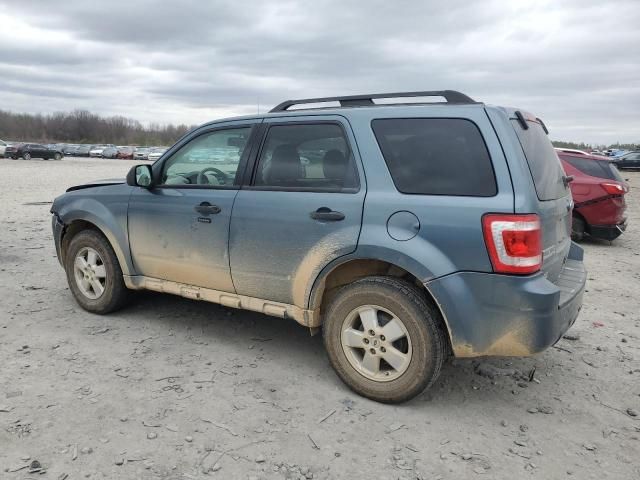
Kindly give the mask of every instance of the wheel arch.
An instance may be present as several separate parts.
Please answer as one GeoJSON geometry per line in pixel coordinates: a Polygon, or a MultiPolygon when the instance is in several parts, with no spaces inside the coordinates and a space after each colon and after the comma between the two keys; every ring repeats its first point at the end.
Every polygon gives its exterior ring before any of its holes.
{"type": "MultiPolygon", "coordinates": [[[[61,250],[62,260],[64,264],[67,247],[72,238],[80,232],[88,229],[97,231],[104,236],[112,248],[119,262],[123,274],[128,275],[132,274],[133,269],[130,258],[126,231],[115,232],[109,225],[98,216],[86,211],[82,212],[70,212],[65,215],[60,215],[65,226],[61,238],[61,250]],[[123,238],[126,251],[122,247],[121,243],[123,238]]],[[[107,218],[113,226],[118,224],[110,213],[107,218]]],[[[119,230],[123,229],[115,227],[119,230]]]]}
{"type": "Polygon", "coordinates": [[[362,278],[377,275],[389,276],[404,279],[413,285],[422,293],[424,297],[440,314],[442,326],[445,331],[449,346],[451,349],[451,332],[445,315],[439,303],[423,282],[432,276],[426,268],[412,268],[410,263],[374,257],[345,256],[337,259],[326,266],[320,273],[315,280],[309,296],[308,309],[316,311],[321,323],[328,303],[340,287],[362,278]]]}

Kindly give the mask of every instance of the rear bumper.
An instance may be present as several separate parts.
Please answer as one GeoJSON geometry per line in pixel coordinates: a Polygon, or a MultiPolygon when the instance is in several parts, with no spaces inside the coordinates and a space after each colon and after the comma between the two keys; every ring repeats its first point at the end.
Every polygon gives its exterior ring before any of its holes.
{"type": "Polygon", "coordinates": [[[454,354],[458,357],[503,356],[526,356],[538,353],[555,344],[575,321],[581,308],[586,279],[586,271],[582,262],[583,250],[573,242],[570,254],[558,279],[554,282],[549,281],[542,272],[527,277],[471,272],[460,272],[429,282],[426,286],[438,303],[445,317],[449,331],[454,354]]]}
{"type": "Polygon", "coordinates": [[[589,225],[589,232],[592,237],[598,238],[611,241],[617,238],[626,230],[627,226],[626,220],[618,225],[589,225]]]}

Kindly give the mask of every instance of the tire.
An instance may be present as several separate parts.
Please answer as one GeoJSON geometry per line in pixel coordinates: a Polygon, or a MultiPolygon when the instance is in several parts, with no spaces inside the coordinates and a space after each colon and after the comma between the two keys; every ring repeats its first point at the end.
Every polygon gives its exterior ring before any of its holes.
{"type": "Polygon", "coordinates": [[[99,232],[92,230],[84,230],[75,235],[71,240],[65,254],[65,269],[69,287],[79,305],[87,311],[98,314],[106,314],[122,308],[128,300],[129,292],[124,283],[122,271],[113,249],[106,238],[99,232]],[[91,263],[91,251],[96,252],[98,259],[92,263],[98,265],[93,270],[93,275],[89,270],[88,277],[76,269],[76,260],[80,255],[85,261],[85,265],[91,263]],[[94,287],[96,280],[103,288],[102,294],[94,287]]]}
{"type": "Polygon", "coordinates": [[[62,157],[60,153],[55,153],[53,158],[57,161],[61,160],[62,157]]]}
{"type": "Polygon", "coordinates": [[[355,392],[370,399],[385,403],[399,403],[411,399],[433,384],[439,374],[447,353],[447,345],[441,315],[425,298],[422,292],[406,281],[392,277],[375,276],[362,279],[341,288],[330,301],[323,327],[324,343],[332,366],[340,378],[355,392]],[[396,326],[402,325],[402,338],[392,342],[383,335],[386,331],[391,338],[391,330],[385,329],[392,323],[396,326]],[[372,370],[365,369],[365,359],[373,350],[377,353],[368,358],[379,357],[372,370]],[[377,326],[373,336],[369,334],[362,319],[368,317],[367,324],[374,318],[377,326]],[[361,341],[367,346],[354,348],[350,346],[361,341]],[[377,361],[379,372],[373,375],[377,361]],[[392,362],[402,367],[398,368],[391,367],[392,362]],[[361,357],[359,369],[357,359],[361,357]],[[372,317],[369,308],[375,312],[372,317]]]}
{"type": "Polygon", "coordinates": [[[585,221],[581,218],[577,216],[573,216],[572,221],[572,229],[571,236],[572,240],[577,241],[582,241],[585,235],[586,227],[585,221]]]}
{"type": "Polygon", "coordinates": [[[22,155],[23,159],[29,161],[27,160],[31,160],[32,157],[31,157],[30,153],[27,152],[22,155]]]}

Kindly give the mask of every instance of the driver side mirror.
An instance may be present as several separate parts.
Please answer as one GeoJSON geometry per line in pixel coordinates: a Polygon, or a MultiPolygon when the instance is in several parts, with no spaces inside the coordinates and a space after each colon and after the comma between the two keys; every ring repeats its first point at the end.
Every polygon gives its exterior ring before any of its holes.
{"type": "Polygon", "coordinates": [[[126,183],[131,186],[138,186],[144,188],[152,188],[152,171],[150,166],[146,164],[143,164],[132,167],[128,173],[126,179],[126,183]]]}

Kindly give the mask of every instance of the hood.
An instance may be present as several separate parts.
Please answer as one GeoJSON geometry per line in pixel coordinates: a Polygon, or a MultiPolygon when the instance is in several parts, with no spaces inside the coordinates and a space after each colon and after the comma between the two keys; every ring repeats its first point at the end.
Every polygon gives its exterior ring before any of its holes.
{"type": "Polygon", "coordinates": [[[70,187],[65,191],[67,192],[74,191],[89,188],[103,186],[122,184],[126,183],[124,178],[118,179],[110,179],[98,180],[83,184],[70,187]]]}

